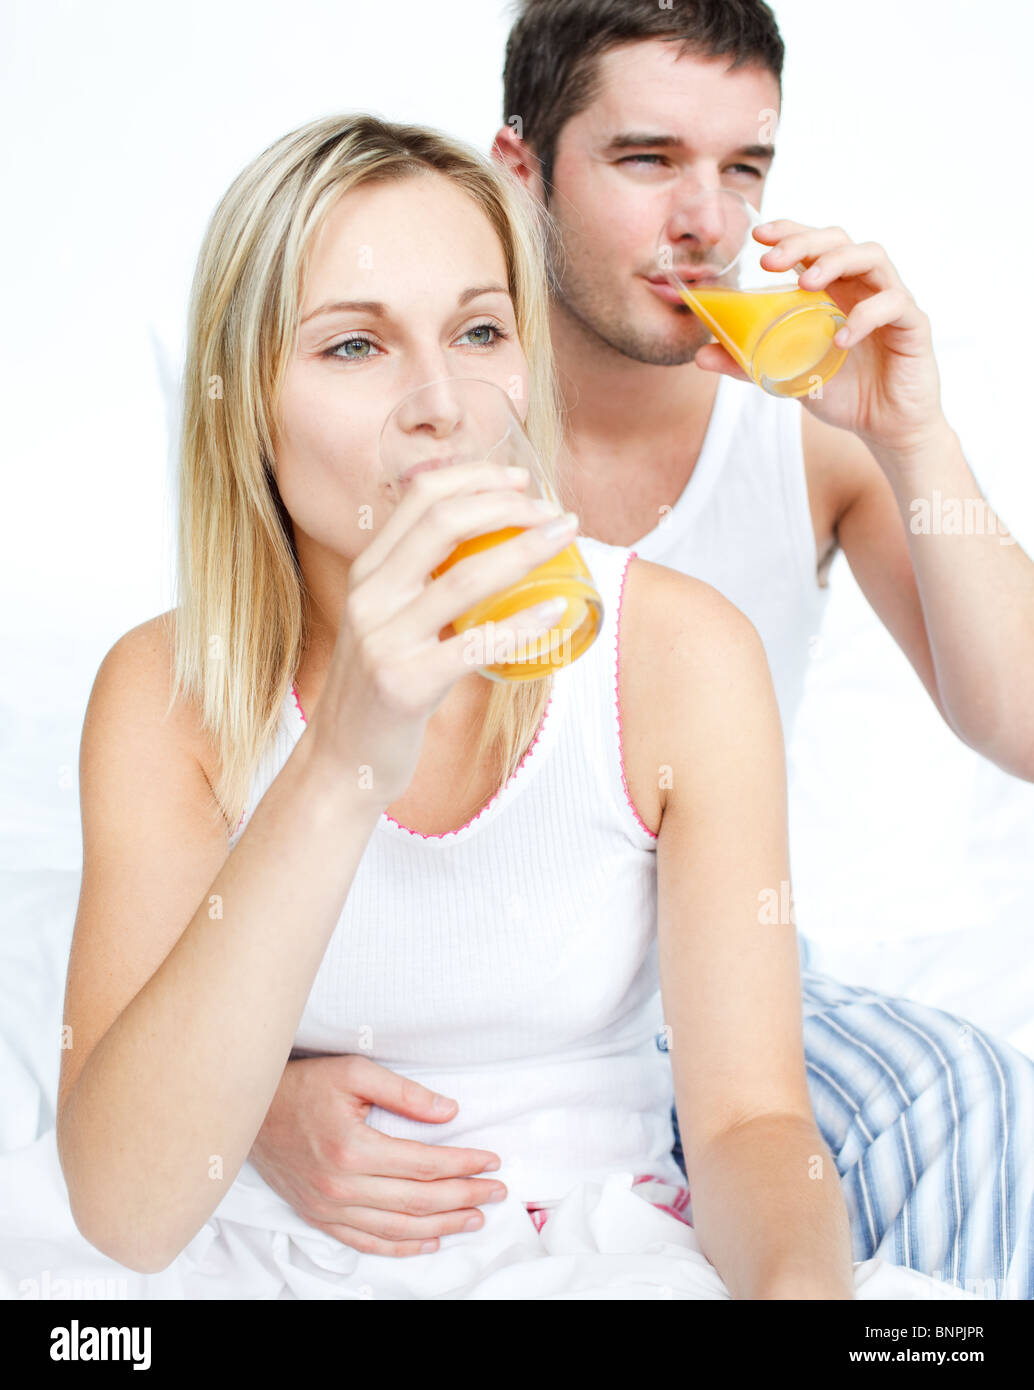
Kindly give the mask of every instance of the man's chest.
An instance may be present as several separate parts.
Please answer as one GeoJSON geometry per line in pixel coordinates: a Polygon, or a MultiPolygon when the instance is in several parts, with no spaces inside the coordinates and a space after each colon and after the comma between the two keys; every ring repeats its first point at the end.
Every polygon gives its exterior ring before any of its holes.
{"type": "MultiPolygon", "coordinates": [[[[645,461],[631,470],[603,464],[595,474],[583,466],[569,471],[564,478],[567,505],[578,513],[580,534],[617,546],[634,546],[658,526],[688,490],[692,491],[698,455],[691,458],[645,461]]],[[[839,509],[835,474],[810,463],[806,455],[804,469],[809,511],[815,544],[817,584],[826,588],[828,571],[837,548],[834,528],[839,509]]]]}

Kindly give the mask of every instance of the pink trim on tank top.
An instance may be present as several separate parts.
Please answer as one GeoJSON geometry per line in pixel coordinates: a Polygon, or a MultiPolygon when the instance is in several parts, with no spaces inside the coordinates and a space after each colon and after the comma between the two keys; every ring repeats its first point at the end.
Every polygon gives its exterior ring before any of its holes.
{"type": "Polygon", "coordinates": [[[618,686],[620,662],[620,618],[628,569],[632,558],[637,558],[637,551],[631,550],[627,558],[621,579],[615,630],[615,670],[614,691],[615,705],[617,712],[619,755],[622,783],[628,805],[641,828],[654,840],[659,836],[647,826],[640,815],[632,799],[626,777],[623,751],[622,724],[618,686]]]}
{"type": "MultiPolygon", "coordinates": [[[[526,750],[519,764],[505,784],[493,796],[467,823],[457,829],[435,835],[428,835],[405,826],[387,813],[383,813],[385,819],[407,833],[426,840],[441,840],[465,830],[491,808],[502,794],[513,782],[521,771],[539,740],[546,726],[553,700],[552,689],[534,739],[526,750]]],[[[303,722],[308,723],[307,718],[301,705],[296,686],[292,682],[292,692],[303,722]]]]}
{"type": "Polygon", "coordinates": [[[307,718],[301,705],[295,683],[292,681],[292,693],[294,697],[296,705],[303,722],[307,724],[308,722],[307,718]]]}
{"type": "MultiPolygon", "coordinates": [[[[652,1205],[692,1227],[692,1223],[685,1212],[691,1201],[691,1191],[687,1185],[673,1186],[668,1180],[652,1174],[641,1174],[633,1177],[632,1189],[646,1184],[658,1188],[660,1192],[673,1194],[671,1202],[667,1203],[650,1196],[648,1191],[640,1194],[652,1205]]],[[[526,1202],[525,1207],[537,1232],[541,1232],[552,1213],[554,1203],[547,1206],[532,1202],[526,1202]]]]}

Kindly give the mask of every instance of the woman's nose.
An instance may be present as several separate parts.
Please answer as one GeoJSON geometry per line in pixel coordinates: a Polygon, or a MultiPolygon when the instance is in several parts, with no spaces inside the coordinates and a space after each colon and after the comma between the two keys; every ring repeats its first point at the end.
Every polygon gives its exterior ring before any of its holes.
{"type": "Polygon", "coordinates": [[[415,383],[409,391],[400,411],[399,424],[404,431],[411,432],[420,429],[430,430],[435,436],[446,437],[456,428],[462,417],[462,409],[454,379],[444,378],[433,382],[415,383]]]}

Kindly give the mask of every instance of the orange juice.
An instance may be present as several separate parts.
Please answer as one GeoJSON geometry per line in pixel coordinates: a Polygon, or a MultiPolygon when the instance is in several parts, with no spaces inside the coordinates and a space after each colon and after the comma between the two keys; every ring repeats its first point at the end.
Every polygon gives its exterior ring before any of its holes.
{"type": "MultiPolygon", "coordinates": [[[[456,634],[491,621],[499,624],[517,612],[556,597],[567,601],[567,609],[542,638],[531,637],[515,648],[515,660],[500,662],[485,668],[503,680],[527,680],[544,677],[553,667],[569,664],[584,652],[596,637],[602,617],[602,604],[591,576],[574,542],[539,566],[507,590],[483,600],[452,622],[456,634]]],[[[480,552],[520,534],[524,527],[508,527],[462,541],[447,559],[430,573],[435,579],[465,557],[480,552]]]]}
{"type": "Polygon", "coordinates": [[[742,290],[723,286],[685,287],[682,297],[754,381],[775,395],[799,396],[832,377],[846,358],[846,349],[837,347],[831,340],[846,320],[843,314],[822,291],[808,291],[786,286],[768,289],[742,290]]]}

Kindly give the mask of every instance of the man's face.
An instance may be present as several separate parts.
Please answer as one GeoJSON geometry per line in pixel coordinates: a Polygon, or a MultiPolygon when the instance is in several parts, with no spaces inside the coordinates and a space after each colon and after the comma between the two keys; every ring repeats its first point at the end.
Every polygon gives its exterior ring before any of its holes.
{"type": "Polygon", "coordinates": [[[712,335],[687,306],[666,300],[648,281],[657,274],[656,253],[662,234],[677,249],[688,228],[679,210],[700,190],[732,188],[758,208],[771,158],[772,113],[779,110],[779,85],[773,73],[755,65],[729,72],[727,59],[678,58],[676,45],[659,39],[631,43],[608,51],[598,61],[599,94],[591,105],[562,126],[555,151],[550,209],[560,226],[566,256],[554,269],[560,304],[583,328],[623,355],[653,365],[677,365],[690,361],[712,335]]]}

